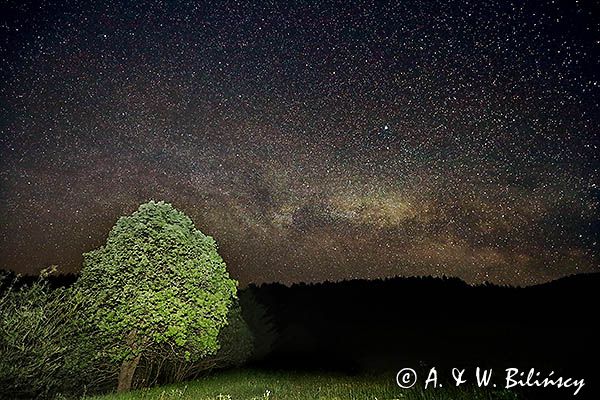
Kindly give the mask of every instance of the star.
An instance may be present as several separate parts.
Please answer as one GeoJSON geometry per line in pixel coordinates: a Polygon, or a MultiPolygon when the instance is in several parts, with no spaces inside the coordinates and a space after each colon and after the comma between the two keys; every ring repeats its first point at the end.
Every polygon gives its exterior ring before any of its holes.
{"type": "Polygon", "coordinates": [[[0,266],[31,274],[56,263],[65,271],[78,272],[84,252],[102,245],[115,221],[149,199],[165,200],[190,216],[200,230],[214,237],[232,275],[242,283],[276,281],[285,283],[417,275],[454,276],[471,283],[486,282],[529,286],[571,274],[597,271],[598,150],[600,59],[596,10],[582,2],[575,13],[568,4],[547,0],[510,7],[504,1],[486,0],[484,8],[462,0],[450,7],[435,2],[424,10],[421,2],[331,4],[326,1],[282,8],[272,3],[250,8],[242,4],[210,1],[203,6],[182,1],[160,10],[145,0],[125,5],[115,3],[43,4],[38,8],[11,6],[0,26],[0,105],[0,266]]]}

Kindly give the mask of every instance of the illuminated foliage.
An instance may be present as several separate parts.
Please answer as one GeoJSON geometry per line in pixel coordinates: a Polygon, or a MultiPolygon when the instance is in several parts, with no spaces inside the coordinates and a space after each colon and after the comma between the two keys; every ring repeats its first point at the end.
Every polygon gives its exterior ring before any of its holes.
{"type": "Polygon", "coordinates": [[[120,218],[111,231],[105,245],[84,255],[84,264],[75,292],[86,304],[84,322],[100,334],[107,342],[103,356],[121,364],[118,389],[122,391],[130,389],[136,368],[141,358],[152,353],[153,349],[169,347],[173,357],[188,361],[198,360],[217,351],[219,347],[217,338],[220,330],[227,322],[226,316],[236,293],[236,282],[230,278],[213,238],[198,231],[188,217],[167,203],[151,201],[142,205],[132,215],[120,218]]]}

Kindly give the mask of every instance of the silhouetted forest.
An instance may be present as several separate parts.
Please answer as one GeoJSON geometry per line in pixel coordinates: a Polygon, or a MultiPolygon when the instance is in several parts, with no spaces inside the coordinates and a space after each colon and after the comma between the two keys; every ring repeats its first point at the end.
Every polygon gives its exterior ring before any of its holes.
{"type": "MultiPolygon", "coordinates": [[[[418,278],[399,278],[372,281],[360,280],[310,285],[299,284],[288,287],[278,284],[269,284],[246,288],[267,308],[278,333],[278,338],[269,356],[263,361],[263,365],[276,368],[339,370],[350,373],[392,372],[408,366],[451,368],[481,367],[502,370],[507,367],[532,368],[548,372],[553,370],[566,376],[585,378],[588,385],[584,390],[588,396],[594,388],[589,384],[596,381],[598,347],[597,308],[600,289],[600,274],[588,274],[569,277],[542,285],[523,288],[501,287],[490,285],[470,286],[458,279],[418,278]]],[[[564,398],[565,393],[559,390],[547,389],[540,391],[532,390],[528,398],[564,398]]]]}

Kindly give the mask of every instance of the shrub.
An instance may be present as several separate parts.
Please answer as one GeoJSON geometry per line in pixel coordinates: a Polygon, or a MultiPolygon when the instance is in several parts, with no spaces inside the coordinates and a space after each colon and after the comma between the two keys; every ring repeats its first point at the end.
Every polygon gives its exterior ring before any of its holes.
{"type": "MultiPolygon", "coordinates": [[[[71,323],[77,310],[77,305],[71,301],[69,290],[64,288],[50,289],[46,280],[48,271],[43,271],[39,279],[31,284],[18,287],[19,281],[9,282],[0,298],[0,392],[7,394],[12,398],[45,398],[53,396],[57,392],[66,390],[71,382],[66,371],[67,360],[75,360],[70,355],[76,352],[74,344],[74,327],[71,323]]],[[[81,365],[81,360],[75,364],[81,365]]],[[[75,369],[74,363],[71,369],[75,369]]]]}

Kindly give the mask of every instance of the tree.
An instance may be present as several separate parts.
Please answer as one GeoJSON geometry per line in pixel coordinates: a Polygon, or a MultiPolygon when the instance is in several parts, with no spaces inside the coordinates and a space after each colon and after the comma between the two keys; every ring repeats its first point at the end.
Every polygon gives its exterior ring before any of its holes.
{"type": "Polygon", "coordinates": [[[110,232],[105,245],[84,255],[84,262],[80,277],[75,286],[75,292],[85,304],[85,323],[103,336],[106,344],[105,356],[120,364],[117,391],[130,390],[136,369],[142,357],[152,354],[154,348],[169,348],[173,356],[188,361],[197,360],[218,350],[218,333],[225,324],[228,310],[236,296],[236,281],[230,279],[213,238],[198,231],[188,217],[167,203],[151,201],[142,205],[132,215],[120,218],[110,232]]]}

